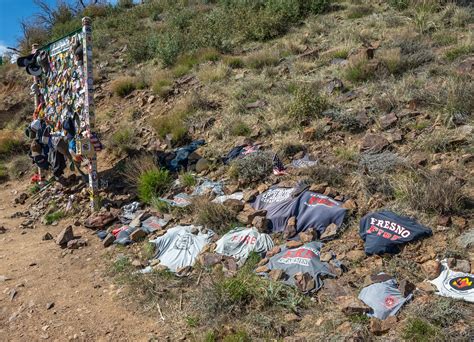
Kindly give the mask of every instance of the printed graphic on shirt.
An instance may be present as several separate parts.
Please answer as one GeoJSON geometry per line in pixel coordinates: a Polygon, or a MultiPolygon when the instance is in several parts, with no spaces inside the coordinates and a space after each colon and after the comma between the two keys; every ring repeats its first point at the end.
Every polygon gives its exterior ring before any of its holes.
{"type": "Polygon", "coordinates": [[[387,220],[380,220],[373,217],[370,220],[370,226],[366,233],[370,234],[374,234],[376,235],[392,241],[397,240],[401,238],[409,238],[411,234],[410,230],[400,225],[395,222],[387,220]]]}
{"type": "Polygon", "coordinates": [[[251,245],[255,244],[257,240],[256,236],[248,235],[233,235],[230,241],[236,244],[240,244],[251,245]]]}
{"type": "Polygon", "coordinates": [[[303,266],[309,266],[312,259],[319,256],[319,251],[310,247],[303,247],[291,250],[287,250],[285,254],[278,260],[278,263],[287,264],[295,264],[303,266]]]}
{"type": "Polygon", "coordinates": [[[461,291],[466,291],[470,290],[474,288],[474,278],[470,276],[462,276],[460,277],[456,277],[449,280],[449,284],[454,290],[461,291]]]}
{"type": "Polygon", "coordinates": [[[261,201],[262,202],[267,204],[278,203],[283,201],[291,197],[291,195],[294,190],[293,188],[277,188],[275,189],[270,189],[266,192],[262,194],[261,201]]]}
{"type": "Polygon", "coordinates": [[[387,307],[389,309],[393,308],[398,302],[397,298],[391,295],[390,295],[386,297],[384,301],[385,307],[387,307]]]}
{"type": "Polygon", "coordinates": [[[193,237],[189,234],[182,234],[184,235],[179,235],[175,242],[174,248],[178,250],[188,250],[192,244],[193,243],[192,238],[193,237]]]}
{"type": "Polygon", "coordinates": [[[331,207],[338,205],[339,204],[335,201],[325,196],[323,196],[316,194],[311,194],[310,198],[304,204],[310,207],[314,207],[320,205],[331,207]]]}

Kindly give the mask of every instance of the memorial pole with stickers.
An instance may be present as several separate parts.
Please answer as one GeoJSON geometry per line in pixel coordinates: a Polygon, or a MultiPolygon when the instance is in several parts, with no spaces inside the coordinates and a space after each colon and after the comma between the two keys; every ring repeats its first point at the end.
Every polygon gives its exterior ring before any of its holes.
{"type": "Polygon", "coordinates": [[[97,157],[95,151],[90,142],[93,137],[92,132],[94,132],[95,126],[94,90],[93,85],[93,75],[92,52],[92,34],[91,19],[85,16],[82,20],[83,44],[83,48],[85,52],[84,57],[85,97],[84,110],[86,129],[87,135],[89,139],[89,145],[87,146],[89,150],[89,180],[91,203],[91,207],[94,211],[99,209],[98,188],[97,157]]]}
{"type": "MultiPolygon", "coordinates": [[[[35,110],[32,116],[32,121],[25,129],[25,135],[29,138],[31,143],[29,156],[40,170],[51,172],[53,180],[65,184],[69,181],[63,176],[68,162],[71,171],[80,173],[83,181],[89,185],[91,210],[99,210],[98,189],[97,152],[103,148],[95,131],[95,121],[92,51],[92,36],[91,19],[85,16],[82,20],[82,27],[40,48],[34,47],[30,55],[17,58],[17,66],[24,68],[28,74],[34,76],[34,82],[31,88],[35,101],[35,110]]],[[[41,186],[41,171],[31,179],[39,180],[41,186]]]]}

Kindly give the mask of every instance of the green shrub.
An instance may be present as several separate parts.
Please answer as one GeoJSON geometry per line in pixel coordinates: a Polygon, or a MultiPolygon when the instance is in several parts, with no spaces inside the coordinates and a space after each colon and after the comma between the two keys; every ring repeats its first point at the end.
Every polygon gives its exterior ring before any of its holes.
{"type": "Polygon", "coordinates": [[[273,158],[274,154],[270,152],[257,152],[248,155],[242,158],[237,159],[232,162],[229,171],[229,175],[233,178],[239,179],[244,182],[255,182],[260,180],[268,176],[272,172],[273,168],[273,158]]]}
{"type": "Polygon", "coordinates": [[[373,10],[371,5],[361,5],[357,6],[354,6],[350,8],[347,16],[348,19],[358,19],[364,17],[373,13],[373,10]]]}
{"type": "Polygon", "coordinates": [[[391,6],[398,10],[404,10],[408,8],[410,3],[410,0],[390,0],[388,1],[390,5],[391,6]]]}
{"type": "Polygon", "coordinates": [[[403,330],[402,336],[406,341],[427,342],[438,340],[443,340],[442,335],[440,329],[432,325],[428,322],[424,320],[417,318],[413,318],[408,319],[406,325],[403,330]]]}
{"type": "Polygon", "coordinates": [[[236,216],[235,213],[222,204],[216,203],[211,202],[206,199],[198,199],[193,202],[193,210],[195,214],[197,224],[201,225],[213,230],[218,233],[225,233],[229,231],[235,221],[236,216]]]}
{"type": "Polygon", "coordinates": [[[164,194],[169,188],[172,182],[172,178],[168,170],[160,169],[156,169],[143,172],[139,177],[137,184],[137,189],[138,195],[141,201],[149,205],[154,197],[158,197],[164,194]]]}
{"type": "Polygon", "coordinates": [[[0,160],[15,153],[19,152],[22,148],[23,144],[21,139],[21,135],[17,132],[9,129],[0,130],[0,160]]]}
{"type": "Polygon", "coordinates": [[[7,181],[8,179],[8,170],[0,161],[0,184],[7,181]]]}
{"type": "Polygon", "coordinates": [[[231,135],[236,136],[249,136],[251,133],[251,128],[243,121],[239,119],[234,121],[230,124],[230,126],[229,131],[231,135]]]}
{"type": "Polygon", "coordinates": [[[360,58],[353,61],[346,67],[345,74],[345,78],[350,81],[355,83],[360,82],[366,81],[371,79],[375,76],[373,68],[371,68],[367,59],[363,58],[360,58]]]}
{"type": "Polygon", "coordinates": [[[125,126],[117,129],[112,135],[110,139],[110,144],[112,148],[116,149],[119,153],[128,153],[135,148],[136,139],[134,130],[130,127],[125,127],[125,126]]]}
{"type": "Polygon", "coordinates": [[[61,210],[59,210],[46,214],[45,219],[45,221],[46,225],[50,225],[55,222],[57,222],[63,218],[65,217],[65,213],[61,210]]]}
{"type": "Polygon", "coordinates": [[[189,172],[185,172],[180,175],[179,178],[181,184],[186,187],[191,187],[196,185],[197,181],[196,177],[191,173],[189,172]]]}
{"type": "Polygon", "coordinates": [[[224,61],[230,68],[235,69],[239,69],[244,67],[245,65],[244,61],[239,57],[227,57],[223,59],[225,60],[224,61]]]}
{"type": "Polygon", "coordinates": [[[313,86],[302,86],[297,89],[294,98],[291,102],[288,109],[288,115],[293,118],[301,122],[306,120],[320,117],[323,111],[328,108],[328,103],[325,97],[320,94],[313,86]]]}
{"type": "Polygon", "coordinates": [[[133,91],[136,89],[135,79],[132,77],[121,77],[113,80],[111,86],[113,93],[121,97],[124,97],[128,95],[133,91]]]}
{"type": "Polygon", "coordinates": [[[240,330],[238,331],[225,336],[222,340],[224,342],[251,342],[252,340],[249,335],[245,330],[240,330]]]}
{"type": "Polygon", "coordinates": [[[28,171],[32,169],[32,162],[30,158],[26,155],[20,155],[16,157],[12,159],[13,160],[9,163],[8,172],[9,174],[12,179],[19,179],[25,175],[28,171]]]}
{"type": "Polygon", "coordinates": [[[163,79],[159,79],[154,82],[152,88],[153,92],[157,95],[162,98],[164,98],[168,97],[171,93],[173,88],[172,89],[173,82],[169,79],[165,78],[163,79]]]}
{"type": "Polygon", "coordinates": [[[267,67],[276,66],[279,62],[280,57],[277,51],[273,50],[259,50],[247,56],[245,60],[245,64],[249,67],[253,69],[261,69],[267,67]]]}
{"type": "Polygon", "coordinates": [[[460,57],[467,55],[473,52],[474,52],[474,45],[471,45],[467,44],[465,45],[461,45],[452,49],[448,50],[445,54],[445,58],[449,61],[453,61],[459,58],[460,57]]]}
{"type": "Polygon", "coordinates": [[[172,115],[167,115],[162,117],[155,119],[152,123],[155,130],[160,137],[164,139],[170,134],[174,142],[178,142],[183,141],[187,134],[187,128],[185,123],[181,117],[172,115]]]}

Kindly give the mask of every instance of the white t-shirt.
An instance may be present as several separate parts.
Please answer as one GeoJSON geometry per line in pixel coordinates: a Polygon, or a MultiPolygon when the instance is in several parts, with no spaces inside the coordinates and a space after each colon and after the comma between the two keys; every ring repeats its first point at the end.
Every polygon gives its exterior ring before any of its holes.
{"type": "Polygon", "coordinates": [[[273,248],[274,244],[271,238],[268,234],[261,233],[255,228],[248,228],[240,227],[232,230],[227,233],[217,242],[216,253],[231,256],[236,259],[239,266],[243,265],[251,252],[264,253],[273,248]]]}
{"type": "Polygon", "coordinates": [[[171,271],[175,272],[182,267],[193,266],[197,257],[206,244],[208,244],[214,234],[214,232],[210,230],[203,231],[201,226],[194,226],[177,226],[168,230],[166,234],[150,241],[150,242],[155,244],[157,252],[155,258],[159,259],[161,264],[167,266],[171,271]],[[190,232],[195,228],[199,229],[199,233],[195,235],[190,232]]]}
{"type": "Polygon", "coordinates": [[[474,275],[466,273],[452,271],[448,268],[446,259],[441,262],[442,266],[442,271],[438,277],[430,282],[436,286],[438,290],[437,294],[442,295],[440,296],[450,297],[458,299],[462,299],[469,302],[474,302],[474,275]]]}

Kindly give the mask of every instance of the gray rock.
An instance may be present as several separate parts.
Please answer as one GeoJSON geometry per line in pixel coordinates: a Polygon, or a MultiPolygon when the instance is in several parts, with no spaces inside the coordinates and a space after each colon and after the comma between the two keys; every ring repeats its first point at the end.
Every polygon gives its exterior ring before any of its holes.
{"type": "Polygon", "coordinates": [[[74,239],[74,236],[72,226],[67,226],[56,238],[56,243],[59,245],[65,245],[70,241],[74,239]]]}

